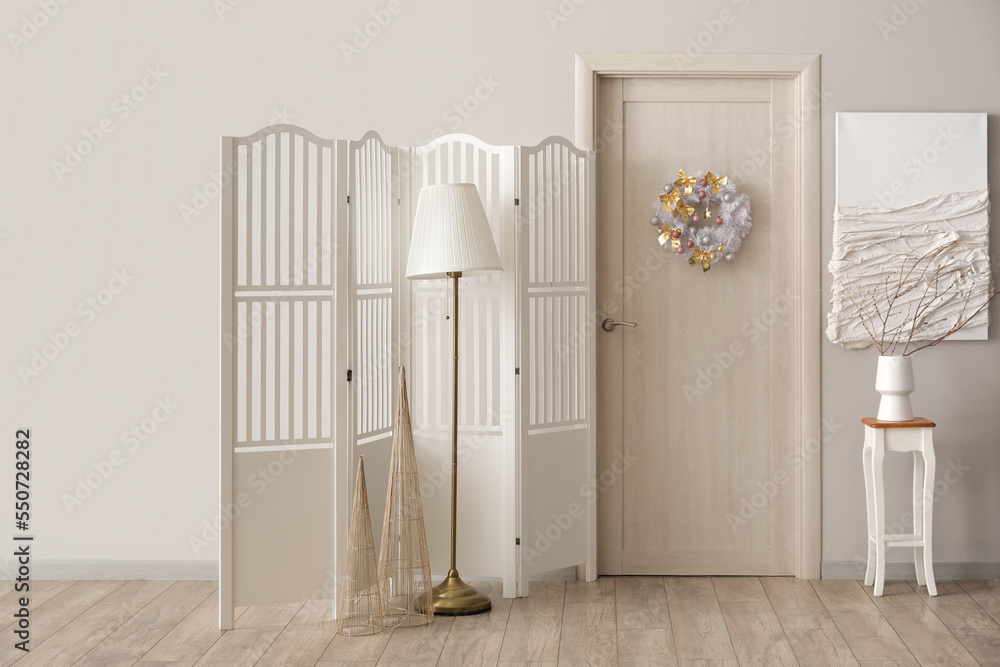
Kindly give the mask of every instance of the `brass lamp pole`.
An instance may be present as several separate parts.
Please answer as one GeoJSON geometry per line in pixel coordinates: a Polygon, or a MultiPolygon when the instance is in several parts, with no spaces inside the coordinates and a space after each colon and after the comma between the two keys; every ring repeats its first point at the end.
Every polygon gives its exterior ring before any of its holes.
{"type": "Polygon", "coordinates": [[[491,599],[462,580],[456,567],[458,483],[457,479],[458,459],[459,329],[459,279],[465,275],[499,271],[502,267],[478,190],[473,184],[448,184],[424,187],[419,194],[411,239],[406,276],[411,279],[430,279],[451,278],[454,298],[452,392],[452,467],[450,568],[444,581],[433,587],[433,610],[436,615],[467,615],[485,612],[491,609],[491,599]]]}
{"type": "Polygon", "coordinates": [[[458,438],[458,394],[459,344],[458,339],[459,327],[458,323],[459,305],[459,278],[463,277],[461,271],[447,272],[447,276],[453,280],[454,307],[453,318],[453,357],[452,426],[451,544],[450,557],[450,569],[444,581],[433,587],[434,602],[433,606],[435,614],[453,615],[467,615],[485,612],[491,609],[491,600],[461,579],[456,566],[458,438]]]}

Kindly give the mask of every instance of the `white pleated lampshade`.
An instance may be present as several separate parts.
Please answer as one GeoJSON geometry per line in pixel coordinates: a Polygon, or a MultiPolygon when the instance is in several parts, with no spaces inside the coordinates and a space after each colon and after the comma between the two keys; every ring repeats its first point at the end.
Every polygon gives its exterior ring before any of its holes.
{"type": "Polygon", "coordinates": [[[477,187],[473,184],[446,184],[423,187],[419,194],[411,239],[406,275],[409,279],[433,279],[446,278],[448,272],[461,272],[465,275],[501,271],[502,267],[486,214],[477,187]]]}

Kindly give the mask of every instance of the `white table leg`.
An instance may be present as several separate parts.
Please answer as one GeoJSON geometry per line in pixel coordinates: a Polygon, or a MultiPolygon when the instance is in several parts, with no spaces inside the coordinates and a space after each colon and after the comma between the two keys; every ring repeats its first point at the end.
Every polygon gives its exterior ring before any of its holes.
{"type": "Polygon", "coordinates": [[[866,496],[867,530],[866,544],[867,548],[867,564],[864,583],[867,587],[874,583],[876,558],[874,538],[875,534],[874,499],[874,489],[872,475],[872,453],[873,429],[865,426],[865,440],[862,453],[866,496]]]}
{"type": "MultiPolygon", "coordinates": [[[[924,474],[925,462],[922,452],[914,450],[913,455],[914,459],[913,476],[913,534],[920,538],[923,534],[923,522],[925,502],[924,493],[925,478],[924,474]]],[[[913,547],[916,577],[918,585],[925,585],[925,579],[924,558],[925,550],[923,546],[913,547]]]]}
{"type": "Polygon", "coordinates": [[[885,454],[884,429],[874,429],[875,433],[874,437],[872,457],[872,464],[873,496],[875,508],[875,542],[876,564],[873,596],[882,596],[884,587],[885,571],[885,530],[883,461],[885,454]]]}
{"type": "Polygon", "coordinates": [[[933,569],[932,542],[932,521],[934,498],[935,472],[936,459],[933,446],[932,429],[924,429],[923,440],[924,475],[923,492],[923,536],[924,542],[923,555],[925,576],[929,596],[936,596],[937,592],[933,569]]]}

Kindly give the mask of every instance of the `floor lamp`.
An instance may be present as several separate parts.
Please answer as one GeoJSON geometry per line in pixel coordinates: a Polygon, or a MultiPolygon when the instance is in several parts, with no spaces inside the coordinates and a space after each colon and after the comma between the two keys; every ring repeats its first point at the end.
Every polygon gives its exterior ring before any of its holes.
{"type": "Polygon", "coordinates": [[[458,417],[459,277],[503,270],[478,190],[474,184],[448,184],[424,187],[419,194],[413,227],[406,275],[407,279],[452,279],[454,307],[453,320],[452,471],[451,506],[451,565],[446,579],[433,588],[435,614],[452,615],[467,615],[488,611],[491,607],[490,598],[461,580],[456,565],[458,432],[458,417]]]}

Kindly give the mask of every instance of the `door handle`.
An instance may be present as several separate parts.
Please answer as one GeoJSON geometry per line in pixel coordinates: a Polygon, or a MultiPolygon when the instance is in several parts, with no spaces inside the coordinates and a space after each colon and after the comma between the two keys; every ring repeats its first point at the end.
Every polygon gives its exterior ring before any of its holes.
{"type": "Polygon", "coordinates": [[[616,321],[612,320],[612,318],[606,318],[601,325],[603,330],[607,332],[613,332],[617,326],[624,326],[632,328],[638,327],[636,322],[616,321]]]}

